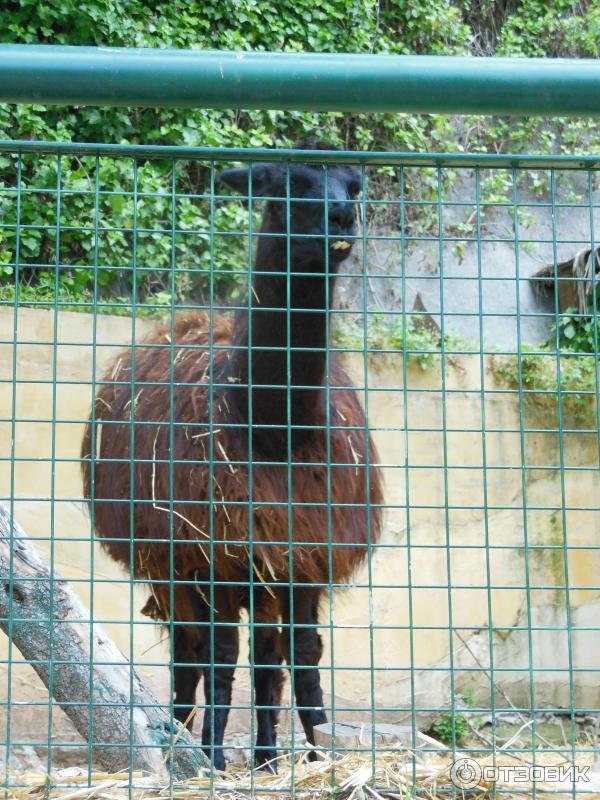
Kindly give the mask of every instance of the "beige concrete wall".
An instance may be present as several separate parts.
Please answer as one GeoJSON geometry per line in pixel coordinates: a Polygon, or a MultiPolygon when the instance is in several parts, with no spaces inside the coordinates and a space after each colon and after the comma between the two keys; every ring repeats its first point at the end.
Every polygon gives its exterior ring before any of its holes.
{"type": "MultiPolygon", "coordinates": [[[[596,670],[600,668],[599,636],[584,627],[599,626],[600,592],[599,513],[585,508],[599,503],[598,436],[578,431],[564,435],[561,473],[559,440],[546,413],[527,412],[522,456],[518,398],[493,391],[495,384],[489,358],[484,363],[482,392],[479,357],[455,357],[446,374],[446,397],[442,397],[440,366],[426,371],[409,365],[405,393],[401,358],[385,358],[368,366],[369,412],[385,473],[387,512],[383,545],[355,581],[364,587],[347,589],[335,596],[330,624],[323,632],[326,648],[322,664],[337,667],[323,676],[324,689],[341,704],[369,710],[373,663],[376,705],[409,709],[413,700],[419,708],[449,705],[450,667],[454,666],[456,691],[472,689],[479,702],[490,703],[490,626],[494,629],[491,648],[496,681],[515,704],[530,705],[528,665],[534,664],[535,704],[569,705],[569,638],[566,631],[566,609],[564,540],[569,544],[566,561],[571,632],[575,704],[597,708],[600,696],[596,670]],[[482,396],[486,423],[486,473],[483,465],[482,396]],[[410,431],[405,431],[405,401],[410,431]],[[449,639],[449,620],[456,631],[449,639]],[[442,434],[444,409],[447,433],[442,434]],[[411,696],[411,669],[415,693],[411,696]]],[[[146,592],[139,587],[132,594],[127,578],[91,540],[89,520],[82,504],[78,457],[83,425],[92,401],[93,340],[96,336],[96,369],[101,373],[120,347],[133,340],[130,318],[97,317],[67,312],[55,314],[22,308],[17,320],[16,387],[13,403],[13,310],[0,308],[0,484],[1,496],[14,495],[16,517],[48,557],[52,537],[55,567],[72,581],[87,605],[93,595],[94,617],[102,621],[124,652],[130,654],[164,701],[168,699],[168,649],[157,631],[139,613],[146,592]],[[16,416],[14,453],[17,459],[11,474],[12,416],[16,416]]],[[[30,667],[12,665],[11,699],[45,698],[30,667]]],[[[17,706],[13,714],[17,731],[21,714],[26,729],[35,713],[45,716],[48,709],[17,706]]],[[[237,698],[248,703],[248,670],[238,670],[237,698]]],[[[349,362],[359,384],[365,379],[362,358],[349,362]]],[[[136,338],[149,328],[149,322],[136,321],[136,338]]],[[[7,668],[3,665],[1,694],[7,693],[7,668]]],[[[2,639],[0,657],[6,659],[7,643],[2,639]]],[[[392,711],[384,716],[397,719],[403,715],[392,711]]],[[[248,719],[239,715],[242,729],[248,719]]]]}

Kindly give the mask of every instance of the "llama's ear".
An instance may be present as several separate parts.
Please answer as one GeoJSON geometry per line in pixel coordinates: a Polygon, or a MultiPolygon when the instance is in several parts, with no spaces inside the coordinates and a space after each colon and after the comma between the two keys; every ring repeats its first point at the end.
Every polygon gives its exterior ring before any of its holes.
{"type": "Polygon", "coordinates": [[[233,169],[222,170],[218,176],[218,181],[225,184],[236,191],[244,194],[248,194],[248,182],[249,170],[246,168],[237,168],[233,169]]]}
{"type": "Polygon", "coordinates": [[[248,195],[251,188],[251,193],[253,197],[270,196],[277,193],[277,187],[281,182],[281,170],[277,164],[260,164],[252,167],[252,179],[250,187],[249,168],[240,168],[224,170],[219,174],[219,180],[244,195],[248,195]]]}
{"type": "Polygon", "coordinates": [[[276,196],[281,194],[281,189],[284,184],[285,176],[285,168],[278,164],[273,163],[271,164],[259,164],[252,167],[252,195],[258,197],[262,197],[276,196]]]}

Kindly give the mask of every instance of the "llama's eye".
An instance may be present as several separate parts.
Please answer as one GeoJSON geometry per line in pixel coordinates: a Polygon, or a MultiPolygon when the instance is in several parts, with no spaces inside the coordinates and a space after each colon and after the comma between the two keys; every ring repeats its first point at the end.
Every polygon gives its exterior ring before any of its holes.
{"type": "Polygon", "coordinates": [[[352,179],[348,182],[347,187],[348,193],[350,197],[356,197],[361,191],[361,182],[357,179],[352,179]]]}

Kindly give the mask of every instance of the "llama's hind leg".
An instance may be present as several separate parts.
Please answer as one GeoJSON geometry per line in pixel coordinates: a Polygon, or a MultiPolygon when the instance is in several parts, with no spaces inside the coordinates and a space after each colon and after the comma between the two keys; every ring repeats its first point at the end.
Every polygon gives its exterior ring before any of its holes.
{"type": "Polygon", "coordinates": [[[279,715],[283,682],[283,671],[279,666],[283,660],[281,649],[281,634],[278,626],[270,624],[277,615],[274,609],[269,610],[270,602],[264,589],[254,588],[254,619],[250,621],[256,625],[252,630],[251,653],[253,657],[253,677],[257,723],[255,762],[256,767],[265,766],[273,772],[277,772],[276,755],[276,727],[279,715]]]}
{"type": "Polygon", "coordinates": [[[211,758],[216,769],[224,770],[225,764],[223,749],[224,734],[231,705],[232,691],[235,667],[238,659],[239,641],[237,624],[222,624],[239,622],[239,609],[231,603],[225,591],[221,591],[219,586],[214,593],[214,614],[206,610],[210,624],[205,626],[205,634],[198,649],[198,662],[205,664],[203,672],[204,678],[205,707],[202,734],[202,744],[205,754],[211,758]]]}
{"type": "MultiPolygon", "coordinates": [[[[284,617],[284,628],[283,633],[286,644],[286,659],[293,672],[293,681],[296,703],[301,722],[308,742],[314,744],[314,727],[327,721],[323,706],[323,698],[318,667],[322,654],[322,641],[317,629],[318,621],[318,608],[321,590],[307,586],[293,588],[293,615],[291,612],[289,598],[284,617]],[[293,638],[293,647],[290,647],[290,638],[293,638]]],[[[307,758],[311,761],[317,760],[315,751],[310,751],[307,758]]]]}

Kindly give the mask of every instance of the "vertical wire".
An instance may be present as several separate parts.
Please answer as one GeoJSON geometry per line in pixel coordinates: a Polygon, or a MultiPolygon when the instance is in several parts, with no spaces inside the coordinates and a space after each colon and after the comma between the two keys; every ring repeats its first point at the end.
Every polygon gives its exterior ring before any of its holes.
{"type": "Polygon", "coordinates": [[[494,633],[493,610],[491,586],[491,576],[488,495],[487,462],[487,438],[485,379],[485,354],[483,316],[482,240],[481,219],[481,182],[480,168],[476,166],[475,175],[476,205],[477,257],[479,344],[480,397],[481,409],[481,436],[483,475],[484,534],[486,569],[487,596],[488,633],[490,684],[490,697],[492,733],[491,740],[493,744],[492,753],[492,764],[496,766],[496,710],[494,664],[494,633]]]}
{"type": "MultiPolygon", "coordinates": [[[[523,518],[523,539],[525,579],[525,586],[527,617],[530,707],[532,722],[531,728],[532,758],[535,758],[536,720],[535,686],[533,668],[532,606],[529,567],[529,536],[528,529],[525,430],[525,424],[523,399],[523,360],[521,330],[520,287],[520,274],[518,196],[517,168],[512,168],[512,192],[515,268],[516,304],[517,348],[519,415],[522,508],[523,518]]],[[[535,782],[532,788],[533,800],[537,795],[537,790],[535,782]]]]}
{"type": "MultiPolygon", "coordinates": [[[[211,735],[209,745],[211,761],[214,765],[215,747],[214,727],[215,713],[214,690],[215,660],[215,588],[214,565],[214,542],[215,532],[214,517],[214,471],[215,467],[214,454],[214,322],[215,309],[214,294],[215,290],[214,279],[215,261],[214,256],[215,234],[215,161],[211,158],[210,167],[210,207],[209,230],[209,263],[210,267],[209,284],[209,385],[208,389],[209,409],[209,552],[209,654],[210,662],[208,666],[210,677],[211,694],[210,707],[205,709],[205,716],[208,712],[210,716],[210,729],[211,735]]],[[[210,795],[214,794],[215,772],[214,767],[210,772],[210,795]]]]}
{"type": "Polygon", "coordinates": [[[96,401],[97,337],[98,270],[99,266],[99,183],[100,163],[99,156],[96,156],[95,163],[94,222],[94,248],[93,252],[94,266],[92,331],[92,351],[91,382],[92,396],[90,422],[90,462],[89,466],[90,484],[89,512],[90,519],[90,623],[89,650],[90,654],[89,671],[89,679],[90,693],[89,697],[88,752],[88,785],[91,785],[93,741],[94,737],[93,712],[94,708],[94,593],[95,557],[94,551],[95,539],[95,476],[97,435],[96,424],[96,401]]]}
{"type": "MultiPolygon", "coordinates": [[[[175,658],[174,642],[175,638],[175,555],[174,542],[175,530],[174,521],[175,499],[174,461],[175,443],[174,432],[175,410],[175,393],[174,389],[175,375],[175,288],[177,212],[176,203],[177,173],[177,159],[172,159],[171,188],[171,248],[170,271],[170,326],[169,359],[169,456],[168,464],[169,474],[169,579],[169,640],[171,653],[170,686],[170,710],[169,743],[171,763],[175,763],[174,740],[174,680],[175,658]]],[[[169,769],[169,792],[173,793],[173,770],[169,769]]]]}
{"type": "MultiPolygon", "coordinates": [[[[331,487],[331,370],[330,359],[330,326],[329,321],[330,297],[329,220],[329,166],[324,164],[324,211],[325,233],[325,301],[326,349],[325,353],[326,363],[325,373],[326,385],[326,479],[328,570],[329,635],[330,645],[329,676],[331,703],[331,716],[332,732],[331,743],[332,761],[335,762],[335,724],[335,689],[334,656],[335,641],[334,634],[334,610],[333,595],[334,585],[333,562],[333,533],[331,500],[332,496],[331,487]]],[[[335,784],[335,767],[333,767],[331,782],[335,784]]]]}
{"type": "Polygon", "coordinates": [[[371,465],[369,429],[369,368],[368,321],[368,287],[367,276],[368,270],[367,253],[366,214],[367,210],[366,203],[367,186],[366,170],[363,162],[361,166],[362,191],[361,196],[362,226],[362,257],[363,327],[363,368],[364,390],[364,416],[365,422],[363,434],[364,438],[365,462],[365,504],[367,532],[367,554],[369,641],[370,710],[371,732],[371,767],[373,783],[376,777],[375,738],[375,724],[376,720],[375,707],[375,667],[374,644],[372,551],[373,547],[371,526],[372,522],[371,511],[371,465]]]}
{"type": "Polygon", "coordinates": [[[129,495],[129,603],[129,741],[128,749],[129,755],[129,770],[132,777],[134,753],[133,746],[134,732],[134,629],[133,625],[134,605],[134,594],[135,538],[136,531],[135,526],[135,382],[136,360],[137,283],[137,247],[138,225],[138,192],[139,186],[138,161],[134,157],[133,164],[133,220],[132,243],[131,338],[130,402],[130,431],[129,444],[130,450],[129,473],[130,490],[129,495]]]}
{"type": "MultiPolygon", "coordinates": [[[[571,734],[571,757],[574,765],[576,754],[575,748],[576,740],[576,732],[575,728],[572,629],[567,528],[565,475],[563,407],[561,367],[560,328],[559,324],[560,314],[557,274],[557,234],[556,211],[556,173],[554,167],[550,170],[551,186],[551,210],[554,275],[555,294],[555,310],[557,397],[559,437],[560,482],[561,500],[561,515],[563,542],[563,560],[567,643],[569,679],[570,724],[571,734]]],[[[576,786],[573,780],[572,792],[574,799],[576,795],[576,786]]]]}
{"type": "Polygon", "coordinates": [[[47,770],[50,775],[52,771],[52,736],[54,672],[54,636],[55,632],[54,609],[55,551],[55,493],[56,471],[56,431],[57,409],[57,372],[58,350],[58,314],[60,285],[59,281],[60,273],[60,242],[62,161],[60,154],[56,156],[56,225],[54,293],[54,304],[52,362],[52,419],[51,452],[50,515],[50,577],[51,595],[49,599],[49,657],[48,710],[48,725],[47,770]]]}
{"type": "Polygon", "coordinates": [[[253,485],[253,437],[252,433],[253,421],[252,382],[252,288],[253,272],[252,268],[253,236],[253,183],[252,179],[253,161],[248,164],[248,242],[247,265],[247,390],[248,405],[247,407],[248,421],[247,431],[248,437],[248,535],[249,561],[248,565],[249,577],[249,656],[250,690],[250,791],[254,795],[255,783],[254,765],[256,757],[255,737],[256,733],[255,717],[258,712],[255,700],[255,645],[254,570],[253,485]]]}
{"type": "MultiPolygon", "coordinates": [[[[592,356],[595,366],[595,392],[596,430],[598,461],[598,467],[600,470],[600,371],[598,367],[600,354],[599,338],[598,293],[598,286],[596,252],[596,240],[594,214],[593,191],[592,171],[588,170],[587,176],[588,200],[592,265],[591,276],[592,318],[594,341],[594,351],[592,356]]],[[[598,761],[598,755],[596,752],[595,759],[594,769],[598,761]]],[[[596,634],[599,628],[595,628],[596,634]]]]}
{"type": "MultiPolygon", "coordinates": [[[[407,355],[406,349],[407,339],[406,290],[406,245],[405,222],[405,167],[400,166],[400,202],[401,224],[401,282],[402,312],[402,366],[403,400],[404,451],[405,473],[405,503],[406,525],[407,573],[409,627],[410,685],[411,709],[411,725],[412,749],[416,752],[418,730],[415,703],[415,680],[413,598],[412,571],[412,552],[410,498],[410,470],[408,392],[407,355]]],[[[416,769],[417,765],[416,755],[412,757],[412,785],[415,786],[417,781],[416,769]]]]}
{"type": "Polygon", "coordinates": [[[597,295],[598,281],[595,256],[596,245],[593,196],[592,170],[588,171],[588,202],[591,246],[592,256],[591,290],[592,294],[592,316],[594,336],[594,353],[592,356],[596,365],[595,374],[596,395],[595,399],[596,415],[596,428],[598,459],[598,465],[600,468],[600,376],[598,366],[598,359],[600,355],[599,336],[598,298],[597,295]]]}
{"type": "MultiPolygon", "coordinates": [[[[291,189],[290,162],[286,161],[286,321],[286,370],[287,374],[286,389],[287,453],[287,480],[288,552],[289,592],[290,615],[289,613],[290,671],[292,709],[296,708],[295,693],[294,620],[295,616],[294,599],[294,567],[293,504],[292,433],[291,395],[292,387],[291,352],[291,272],[292,268],[291,253],[291,189]]],[[[291,770],[290,777],[292,798],[296,797],[295,792],[295,716],[293,710],[290,716],[291,728],[290,734],[291,740],[291,770]]]]}
{"type": "Polygon", "coordinates": [[[10,782],[9,771],[11,736],[12,707],[13,623],[14,560],[14,529],[15,483],[16,429],[17,404],[18,364],[17,358],[18,348],[18,312],[20,296],[20,254],[21,232],[21,206],[22,156],[20,152],[17,157],[17,197],[15,243],[15,270],[14,274],[15,288],[13,315],[13,333],[11,402],[12,406],[10,464],[10,498],[9,502],[10,538],[8,588],[7,665],[7,693],[6,706],[7,710],[6,727],[6,741],[4,757],[4,784],[7,788],[10,782]]]}
{"type": "Polygon", "coordinates": [[[437,167],[438,249],[440,268],[440,340],[442,415],[442,431],[443,453],[445,541],[446,555],[447,587],[449,647],[450,681],[450,695],[452,726],[452,758],[456,759],[456,718],[455,695],[455,675],[453,629],[452,574],[450,530],[449,501],[448,461],[447,444],[447,404],[446,381],[446,355],[444,305],[444,271],[443,208],[442,193],[443,189],[441,168],[437,167]]]}

